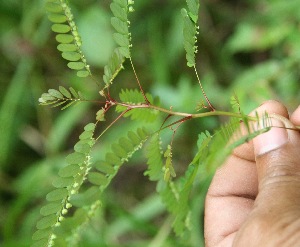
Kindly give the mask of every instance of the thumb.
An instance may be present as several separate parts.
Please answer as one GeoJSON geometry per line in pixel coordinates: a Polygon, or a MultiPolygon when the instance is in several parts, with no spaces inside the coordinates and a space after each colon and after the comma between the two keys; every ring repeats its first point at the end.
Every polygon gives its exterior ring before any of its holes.
{"type": "Polygon", "coordinates": [[[256,201],[257,205],[262,204],[269,208],[285,210],[286,206],[295,206],[299,207],[300,199],[300,135],[298,131],[292,130],[289,128],[295,128],[291,122],[282,116],[275,114],[271,114],[272,122],[272,126],[271,130],[253,139],[253,141],[259,184],[257,200],[256,201]]]}

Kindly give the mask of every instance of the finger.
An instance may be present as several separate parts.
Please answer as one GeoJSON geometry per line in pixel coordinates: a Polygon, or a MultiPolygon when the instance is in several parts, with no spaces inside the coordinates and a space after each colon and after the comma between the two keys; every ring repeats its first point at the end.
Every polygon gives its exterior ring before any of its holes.
{"type": "Polygon", "coordinates": [[[295,126],[300,126],[300,105],[291,115],[290,120],[295,126]]]}
{"type": "MultiPolygon", "coordinates": [[[[300,201],[300,154],[299,150],[300,144],[300,135],[298,131],[284,128],[295,128],[294,126],[289,120],[278,117],[275,122],[277,127],[273,128],[268,132],[255,138],[253,141],[257,167],[259,184],[259,196],[257,199],[257,204],[266,205],[270,209],[272,206],[282,208],[283,204],[288,207],[295,205],[295,201],[300,201]],[[278,197],[278,200],[269,200],[272,198],[278,197]],[[279,128],[281,125],[283,128],[279,128]]],[[[296,111],[292,118],[296,123],[300,117],[299,115],[299,111],[296,111]]]]}
{"type": "MultiPolygon", "coordinates": [[[[300,140],[300,133],[296,130],[290,130],[295,127],[289,120],[281,116],[269,114],[273,118],[272,125],[276,126],[266,133],[254,138],[253,143],[259,182],[258,194],[251,214],[236,236],[233,246],[281,246],[283,242],[285,246],[296,246],[300,238],[299,234],[300,202],[300,154],[299,150],[300,140]],[[249,245],[249,239],[254,240],[249,245]]],[[[298,122],[300,113],[298,109],[291,115],[294,122],[298,122]]]]}
{"type": "MultiPolygon", "coordinates": [[[[258,191],[257,174],[253,146],[252,142],[248,142],[235,149],[233,153],[222,166],[217,170],[210,187],[206,198],[205,213],[205,235],[207,246],[215,246],[222,241],[224,243],[228,238],[232,238],[235,233],[243,223],[252,209],[254,201],[258,191]]],[[[287,116],[287,110],[283,105],[276,101],[268,101],[255,110],[260,114],[264,114],[266,110],[271,113],[277,113],[287,116]]],[[[255,115],[255,111],[250,114],[255,115]]]]}

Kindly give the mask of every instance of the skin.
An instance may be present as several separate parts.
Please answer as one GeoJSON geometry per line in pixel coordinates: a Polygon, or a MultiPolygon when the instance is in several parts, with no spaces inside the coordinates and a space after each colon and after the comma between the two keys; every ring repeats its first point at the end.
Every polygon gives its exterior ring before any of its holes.
{"type": "MultiPolygon", "coordinates": [[[[233,246],[252,247],[293,247],[300,246],[300,135],[298,131],[274,127],[268,132],[257,137],[252,141],[239,146],[226,161],[216,172],[207,194],[205,206],[205,239],[207,247],[229,247],[233,246]]],[[[261,115],[266,111],[274,117],[273,125],[280,127],[292,127],[300,125],[300,106],[289,116],[287,109],[280,103],[276,101],[267,101],[255,110],[261,115]]]]}

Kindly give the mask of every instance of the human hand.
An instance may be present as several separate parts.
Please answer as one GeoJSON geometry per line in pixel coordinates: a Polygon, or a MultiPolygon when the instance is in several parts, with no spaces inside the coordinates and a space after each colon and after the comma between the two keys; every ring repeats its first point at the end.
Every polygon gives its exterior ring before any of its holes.
{"type": "MultiPolygon", "coordinates": [[[[275,127],[269,131],[238,147],[222,166],[217,170],[207,194],[205,206],[205,238],[207,247],[229,247],[233,246],[244,247],[283,247],[300,246],[300,135],[298,131],[275,127]]],[[[255,110],[262,114],[266,111],[270,114],[274,113],[287,118],[283,121],[275,120],[272,125],[292,128],[296,125],[300,125],[300,107],[289,117],[286,108],[277,101],[268,101],[255,110]]]]}

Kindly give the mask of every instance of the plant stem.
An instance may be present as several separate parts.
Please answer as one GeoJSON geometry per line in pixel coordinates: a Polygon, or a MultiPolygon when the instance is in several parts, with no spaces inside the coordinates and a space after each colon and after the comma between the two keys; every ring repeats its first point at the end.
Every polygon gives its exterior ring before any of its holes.
{"type": "Polygon", "coordinates": [[[142,87],[136,72],[135,69],[134,65],[133,64],[132,59],[130,56],[129,58],[131,65],[132,68],[138,84],[140,90],[145,100],[146,104],[150,105],[150,103],[142,87]]]}
{"type": "Polygon", "coordinates": [[[109,128],[113,125],[125,114],[132,109],[127,109],[121,113],[116,119],[107,126],[95,140],[97,141],[109,128]]]}
{"type": "Polygon", "coordinates": [[[199,77],[197,70],[195,65],[194,64],[194,68],[197,79],[201,89],[203,95],[205,99],[212,111],[215,111],[215,109],[213,105],[212,105],[205,92],[199,77]]]}
{"type": "MultiPolygon", "coordinates": [[[[178,116],[192,118],[198,118],[210,116],[226,116],[240,118],[244,117],[245,116],[239,113],[230,112],[222,111],[213,111],[201,113],[192,114],[190,113],[178,112],[159,107],[154,105],[150,105],[144,104],[134,105],[123,103],[115,102],[115,104],[119,105],[124,106],[131,109],[145,108],[157,110],[168,114],[172,116],[178,116]]],[[[251,120],[255,120],[258,118],[248,116],[248,119],[251,120]]]]}

